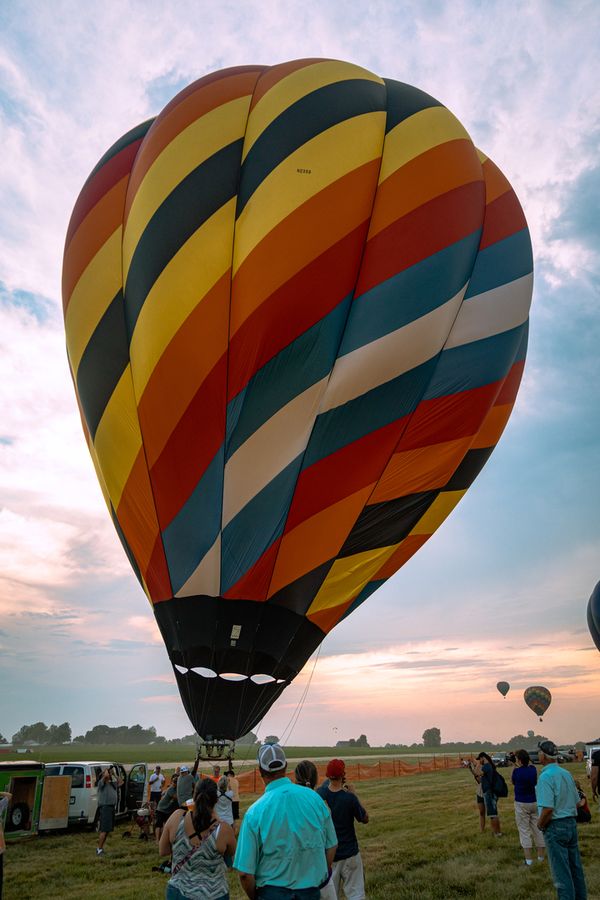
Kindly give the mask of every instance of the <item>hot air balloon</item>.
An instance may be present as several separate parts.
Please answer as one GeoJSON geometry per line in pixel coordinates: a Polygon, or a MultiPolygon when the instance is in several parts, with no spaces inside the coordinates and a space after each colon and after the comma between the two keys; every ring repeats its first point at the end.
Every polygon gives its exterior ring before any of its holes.
{"type": "Polygon", "coordinates": [[[542,721],[542,717],[546,712],[551,703],[552,699],[550,691],[546,688],[542,686],[530,686],[524,690],[524,700],[527,705],[542,721]]]}
{"type": "Polygon", "coordinates": [[[126,133],[99,159],[76,202],[67,234],[63,272],[63,298],[68,357],[87,442],[114,526],[157,619],[188,715],[200,735],[233,740],[254,727],[334,626],[361,604],[423,545],[455,507],[492,453],[512,410],[524,365],[532,284],[532,248],[522,209],[506,178],[441,103],[418,89],[344,62],[312,59],[271,66],[248,66],[215,72],[186,87],[159,115],[126,133]]]}
{"type": "Polygon", "coordinates": [[[595,587],[588,601],[587,614],[587,619],[589,630],[596,647],[600,650],[600,581],[595,587]]]}
{"type": "Polygon", "coordinates": [[[505,681],[501,681],[496,684],[497,689],[502,695],[505,699],[510,689],[510,684],[505,681]]]}

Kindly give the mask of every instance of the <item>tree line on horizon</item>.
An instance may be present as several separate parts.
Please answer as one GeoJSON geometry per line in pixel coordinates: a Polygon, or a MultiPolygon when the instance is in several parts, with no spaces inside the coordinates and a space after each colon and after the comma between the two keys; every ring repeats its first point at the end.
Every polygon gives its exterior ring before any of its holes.
{"type": "MultiPolygon", "coordinates": [[[[96,725],[83,734],[72,737],[72,730],[69,723],[45,725],[44,721],[22,726],[11,738],[14,746],[75,744],[90,745],[133,745],[194,746],[201,738],[195,733],[171,740],[158,734],[155,727],[144,728],[138,724],[131,726],[110,726],[103,724],[96,725]]],[[[547,736],[528,731],[526,735],[518,734],[503,742],[481,741],[442,742],[440,728],[432,727],[423,732],[422,743],[403,744],[399,743],[386,743],[384,749],[409,751],[435,750],[448,753],[461,753],[473,750],[492,751],[496,750],[505,751],[522,748],[529,749],[535,748],[539,741],[547,740],[547,736]]],[[[337,741],[336,748],[371,748],[366,735],[361,733],[360,738],[337,741]]],[[[247,746],[259,743],[256,733],[250,732],[237,741],[237,745],[247,746]]],[[[582,749],[586,746],[581,740],[572,744],[575,749],[582,749]]],[[[274,742],[279,741],[276,735],[270,735],[263,740],[274,742]]],[[[8,744],[7,740],[0,732],[0,745],[8,744]]]]}

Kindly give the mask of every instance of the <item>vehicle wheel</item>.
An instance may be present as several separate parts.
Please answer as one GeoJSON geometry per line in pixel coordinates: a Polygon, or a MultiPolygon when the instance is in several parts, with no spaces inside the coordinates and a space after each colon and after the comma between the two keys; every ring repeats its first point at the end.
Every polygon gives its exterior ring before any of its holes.
{"type": "Polygon", "coordinates": [[[13,805],[7,817],[6,828],[7,831],[18,831],[26,828],[30,819],[30,811],[28,805],[25,803],[18,803],[13,805]]]}

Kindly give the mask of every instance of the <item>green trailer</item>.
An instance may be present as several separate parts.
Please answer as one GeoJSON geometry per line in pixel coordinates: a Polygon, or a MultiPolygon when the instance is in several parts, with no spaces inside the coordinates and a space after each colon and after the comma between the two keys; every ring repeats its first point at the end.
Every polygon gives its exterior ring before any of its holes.
{"type": "Polygon", "coordinates": [[[71,779],[67,777],[45,780],[45,763],[30,761],[11,761],[0,763],[0,791],[8,791],[12,796],[3,823],[6,840],[36,835],[39,831],[67,827],[71,779]]]}

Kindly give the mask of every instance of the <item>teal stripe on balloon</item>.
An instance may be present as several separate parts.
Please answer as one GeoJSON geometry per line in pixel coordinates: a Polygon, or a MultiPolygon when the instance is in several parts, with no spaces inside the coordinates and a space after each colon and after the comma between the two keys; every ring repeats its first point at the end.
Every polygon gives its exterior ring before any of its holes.
{"type": "Polygon", "coordinates": [[[381,283],[354,300],[339,354],[343,356],[406,325],[439,307],[456,295],[468,280],[479,243],[481,232],[477,231],[381,283]]]}
{"type": "Polygon", "coordinates": [[[465,296],[465,300],[511,282],[531,273],[533,269],[533,262],[531,242],[528,228],[524,228],[510,236],[487,247],[478,253],[469,285],[465,296]]]}
{"type": "Polygon", "coordinates": [[[220,531],[223,485],[224,450],[222,445],[192,493],[175,518],[162,533],[164,548],[174,595],[182,588],[214,543],[220,531]]]}
{"type": "Polygon", "coordinates": [[[329,374],[334,364],[341,337],[346,321],[351,299],[349,295],[328,314],[285,348],[259,370],[240,394],[229,403],[227,414],[227,460],[257,430],[285,405],[329,374]]]}

